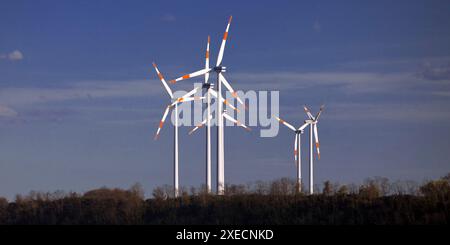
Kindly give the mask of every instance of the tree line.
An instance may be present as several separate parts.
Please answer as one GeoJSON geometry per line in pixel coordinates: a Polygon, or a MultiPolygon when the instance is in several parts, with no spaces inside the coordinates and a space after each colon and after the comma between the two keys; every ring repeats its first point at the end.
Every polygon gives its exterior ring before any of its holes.
{"type": "Polygon", "coordinates": [[[117,225],[138,224],[299,224],[330,224],[334,225],[381,224],[450,224],[450,174],[439,179],[428,181],[420,185],[411,181],[391,182],[386,178],[378,177],[368,179],[362,184],[341,185],[327,181],[323,183],[321,192],[313,195],[296,192],[296,184],[294,180],[284,178],[269,182],[259,181],[245,185],[227,185],[224,196],[209,195],[204,188],[182,188],[180,197],[176,198],[172,196],[173,190],[170,185],[154,188],[152,198],[145,199],[141,184],[136,184],[128,189],[108,188],[104,187],[83,193],[57,191],[52,193],[32,192],[25,196],[17,195],[13,202],[0,197],[0,224],[63,224],[67,225],[82,224],[110,224],[117,225]]]}

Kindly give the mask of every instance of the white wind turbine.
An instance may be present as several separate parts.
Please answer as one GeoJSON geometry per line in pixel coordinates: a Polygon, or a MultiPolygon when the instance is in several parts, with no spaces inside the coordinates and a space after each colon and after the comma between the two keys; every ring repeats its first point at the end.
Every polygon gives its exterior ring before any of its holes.
{"type": "MultiPolygon", "coordinates": [[[[205,80],[204,87],[211,92],[214,91],[210,89],[211,84],[208,81],[210,72],[216,72],[217,76],[218,91],[219,101],[224,101],[224,103],[229,104],[226,100],[223,99],[222,92],[222,82],[228,90],[229,90],[233,97],[237,99],[240,104],[244,105],[243,101],[238,96],[236,92],[225,78],[222,73],[226,71],[226,67],[222,66],[222,61],[225,47],[232,18],[232,16],[230,16],[222,41],[215,67],[209,69],[209,37],[208,42],[206,59],[205,68],[201,70],[185,75],[170,81],[172,83],[199,76],[205,75],[205,80]]],[[[222,115],[223,111],[222,107],[222,103],[217,103],[217,136],[217,194],[221,195],[224,194],[224,146],[223,119],[222,115]]],[[[210,154],[207,150],[207,176],[209,175],[208,168],[210,169],[210,154]]],[[[210,133],[207,134],[207,149],[210,148],[210,144],[208,147],[208,142],[210,142],[210,133]]],[[[209,123],[210,119],[207,117],[207,132],[208,132],[210,127],[209,123]]],[[[208,108],[210,107],[210,100],[207,98],[208,108]]],[[[210,182],[208,182],[208,176],[207,178],[207,186],[210,186],[210,182]]]]}
{"type": "Polygon", "coordinates": [[[324,108],[324,105],[322,105],[315,118],[311,113],[310,110],[305,106],[304,105],[304,110],[307,115],[309,119],[304,122],[310,126],[310,130],[309,134],[310,138],[309,140],[310,148],[309,156],[310,164],[310,174],[309,178],[310,182],[309,191],[310,189],[310,194],[314,194],[313,187],[313,163],[314,159],[313,154],[313,133],[314,135],[315,140],[315,144],[317,151],[318,158],[320,161],[320,155],[318,134],[318,130],[317,126],[318,120],[324,108]]]}
{"type": "Polygon", "coordinates": [[[301,134],[303,134],[306,127],[310,125],[310,154],[309,158],[310,162],[310,174],[309,178],[310,182],[309,191],[310,189],[310,194],[313,194],[313,133],[315,138],[315,144],[317,151],[319,161],[320,159],[320,155],[318,135],[318,131],[317,126],[318,120],[324,108],[323,104],[315,118],[306,106],[303,107],[309,119],[304,121],[304,124],[297,129],[295,127],[283,120],[278,117],[275,117],[278,121],[286,126],[290,129],[295,133],[294,153],[294,157],[297,167],[297,192],[301,192],[302,183],[301,162],[301,134]]]}
{"type": "MultiPolygon", "coordinates": [[[[207,115],[209,115],[201,125],[206,125],[206,181],[206,189],[209,194],[211,191],[211,118],[212,120],[211,111],[211,95],[217,99],[217,95],[216,91],[212,90],[213,84],[209,83],[209,72],[204,73],[204,82],[202,87],[205,89],[206,96],[207,110],[207,115]]],[[[208,36],[207,42],[207,46],[205,56],[205,66],[204,70],[209,70],[209,58],[210,54],[209,50],[210,44],[210,36],[208,36]]],[[[237,110],[234,106],[227,101],[222,98],[221,99],[222,102],[230,106],[232,109],[237,110]]]]}
{"type": "Polygon", "coordinates": [[[159,135],[162,128],[171,108],[175,108],[174,111],[175,115],[174,132],[174,196],[178,198],[179,192],[179,187],[178,166],[179,162],[178,161],[178,104],[181,103],[196,100],[200,100],[205,97],[201,97],[193,96],[200,88],[195,88],[181,97],[175,99],[172,91],[166,82],[163,76],[158,69],[155,63],[152,63],[155,69],[158,76],[170,97],[172,102],[166,107],[155,136],[155,140],[159,138],[159,135]]]}
{"type": "Polygon", "coordinates": [[[301,126],[297,129],[293,126],[280,118],[275,116],[275,117],[278,121],[286,126],[290,129],[295,133],[294,154],[295,164],[296,162],[297,168],[297,181],[296,190],[299,194],[302,190],[302,181],[301,162],[301,155],[302,157],[301,150],[301,134],[303,134],[304,130],[304,128],[308,126],[310,124],[306,122],[301,126]]]}

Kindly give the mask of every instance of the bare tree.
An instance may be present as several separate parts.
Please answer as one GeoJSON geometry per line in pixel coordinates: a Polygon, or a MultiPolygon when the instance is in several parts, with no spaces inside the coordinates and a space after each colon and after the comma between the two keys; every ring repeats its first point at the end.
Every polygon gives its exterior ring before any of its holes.
{"type": "Polygon", "coordinates": [[[323,189],[322,194],[328,196],[332,195],[334,191],[333,192],[333,187],[330,181],[329,182],[328,180],[324,182],[324,186],[323,189]]]}
{"type": "Polygon", "coordinates": [[[347,185],[342,185],[342,187],[341,185],[337,191],[337,194],[340,195],[345,195],[349,194],[349,187],[348,189],[347,185]]]}

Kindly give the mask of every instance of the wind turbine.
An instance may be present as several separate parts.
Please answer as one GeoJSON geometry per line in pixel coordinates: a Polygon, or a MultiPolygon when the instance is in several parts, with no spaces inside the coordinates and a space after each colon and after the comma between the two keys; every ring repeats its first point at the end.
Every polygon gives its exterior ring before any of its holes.
{"type": "Polygon", "coordinates": [[[297,129],[295,127],[283,120],[278,117],[275,117],[279,122],[287,127],[292,130],[295,134],[294,153],[294,157],[297,167],[297,181],[296,190],[299,194],[301,192],[302,184],[301,162],[301,134],[303,134],[304,130],[304,129],[310,124],[306,122],[301,126],[297,129]]]}
{"type": "MultiPolygon", "coordinates": [[[[233,97],[237,99],[240,104],[244,105],[243,101],[238,97],[237,93],[230,84],[225,78],[222,73],[226,71],[226,67],[222,65],[222,61],[225,47],[232,18],[232,16],[230,16],[225,32],[223,36],[222,41],[217,60],[215,67],[209,69],[209,37],[208,40],[207,53],[205,67],[204,69],[188,74],[182,76],[176,79],[171,80],[170,82],[173,83],[195,77],[205,75],[205,82],[204,87],[207,87],[209,91],[211,85],[208,81],[210,72],[216,72],[217,76],[218,91],[217,92],[219,101],[222,101],[222,83],[230,92],[233,97]]],[[[224,146],[223,119],[222,115],[223,111],[222,107],[222,103],[217,103],[217,136],[218,134],[217,141],[217,194],[222,195],[224,194],[224,146]]],[[[207,132],[207,142],[209,137],[207,132]]],[[[208,99],[208,108],[210,103],[208,99]]],[[[207,163],[208,161],[208,152],[207,154],[207,163]]],[[[206,121],[209,121],[208,117],[206,121]]]]}
{"type": "Polygon", "coordinates": [[[201,88],[195,88],[181,97],[175,99],[172,91],[166,82],[163,76],[160,72],[155,63],[152,63],[158,76],[166,90],[171,99],[171,103],[167,106],[163,114],[163,116],[160,122],[155,136],[155,140],[159,138],[160,132],[164,124],[166,118],[169,113],[170,109],[174,108],[175,115],[174,134],[174,196],[177,197],[179,196],[179,187],[178,166],[179,162],[178,161],[178,104],[181,103],[196,100],[200,100],[205,97],[200,97],[192,96],[201,88]]]}
{"type": "Polygon", "coordinates": [[[310,126],[309,138],[310,152],[309,150],[310,170],[310,174],[309,178],[310,182],[309,191],[310,189],[310,194],[314,194],[313,187],[313,163],[314,159],[313,154],[313,133],[314,135],[315,141],[315,145],[317,150],[318,160],[320,160],[320,155],[318,134],[318,130],[317,126],[318,120],[324,108],[324,105],[322,105],[315,118],[311,113],[310,110],[305,106],[304,105],[304,110],[307,115],[309,119],[304,121],[310,126]]]}

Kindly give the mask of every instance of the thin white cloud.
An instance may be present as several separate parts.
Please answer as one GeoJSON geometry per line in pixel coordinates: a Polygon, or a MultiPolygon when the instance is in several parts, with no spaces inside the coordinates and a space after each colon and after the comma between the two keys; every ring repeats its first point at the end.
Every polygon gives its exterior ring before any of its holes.
{"type": "MultiPolygon", "coordinates": [[[[394,93],[397,91],[405,92],[406,90],[427,84],[427,79],[411,72],[399,72],[381,73],[379,72],[326,71],[322,72],[258,72],[236,73],[224,74],[233,85],[234,89],[239,90],[277,90],[282,91],[311,89],[317,86],[325,86],[339,89],[340,92],[347,94],[388,93],[394,93]]],[[[34,87],[26,88],[7,87],[0,90],[0,104],[14,105],[40,103],[91,98],[126,97],[133,97],[157,95],[163,93],[162,87],[159,81],[154,79],[150,80],[146,79],[141,80],[121,81],[88,81],[78,82],[68,87],[54,88],[39,88],[34,87]]],[[[447,95],[450,91],[446,91],[441,89],[437,95],[447,95]]],[[[433,93],[432,89],[429,92],[433,93]]]]}
{"type": "Polygon", "coordinates": [[[305,89],[317,86],[338,86],[342,88],[343,92],[348,94],[357,93],[373,93],[395,91],[395,89],[403,89],[421,84],[423,84],[423,79],[416,76],[408,72],[385,73],[369,72],[308,72],[304,73],[296,72],[272,72],[270,73],[236,73],[229,77],[236,89],[281,90],[286,90],[305,89]]]}
{"type": "Polygon", "coordinates": [[[12,61],[18,61],[23,59],[24,57],[21,51],[17,50],[15,50],[7,54],[0,54],[0,59],[6,59],[12,61]]]}
{"type": "Polygon", "coordinates": [[[172,14],[168,13],[164,15],[161,18],[162,21],[167,22],[172,22],[176,21],[176,16],[172,14]]]}
{"type": "Polygon", "coordinates": [[[8,118],[15,117],[19,114],[16,111],[9,107],[4,105],[0,105],[0,117],[6,117],[8,118]]]}
{"type": "MultiPolygon", "coordinates": [[[[407,122],[409,125],[413,123],[436,122],[450,122],[450,107],[444,107],[438,102],[409,103],[391,102],[366,103],[358,102],[332,102],[325,105],[325,109],[321,117],[321,121],[347,121],[351,120],[352,122],[369,121],[380,123],[394,123],[407,122]]],[[[280,112],[286,121],[298,122],[299,118],[307,119],[300,105],[284,105],[280,108],[280,112]]],[[[308,106],[314,115],[318,111],[319,105],[308,106]]]]}
{"type": "Polygon", "coordinates": [[[8,56],[11,61],[16,61],[21,60],[23,59],[23,55],[21,51],[17,50],[16,50],[12,52],[8,55],[8,56]]]}
{"type": "Polygon", "coordinates": [[[445,64],[439,63],[441,64],[432,64],[432,63],[428,61],[423,64],[423,68],[419,71],[417,75],[422,78],[430,80],[443,81],[450,81],[450,62],[449,62],[445,64]]]}
{"type": "MultiPolygon", "coordinates": [[[[412,93],[434,94],[438,96],[449,96],[450,91],[441,90],[437,92],[431,89],[425,91],[416,89],[425,84],[429,84],[427,80],[411,73],[405,72],[388,73],[366,72],[268,72],[264,73],[239,73],[225,74],[236,90],[275,90],[286,91],[301,90],[306,92],[313,91],[315,86],[337,88],[337,92],[348,95],[359,94],[377,94],[396,93],[400,90],[403,95],[408,91],[412,93]]],[[[0,104],[12,106],[18,108],[17,106],[73,100],[80,100],[106,98],[130,98],[160,96],[164,96],[164,91],[160,81],[143,79],[130,81],[89,81],[79,82],[67,87],[53,88],[1,88],[0,93],[0,104]]],[[[377,104],[337,104],[331,105],[331,109],[345,112],[351,110],[350,114],[336,112],[336,114],[350,116],[356,119],[360,114],[363,119],[396,119],[407,120],[411,118],[421,118],[427,113],[431,113],[424,118],[448,119],[436,110],[435,104],[428,104],[418,107],[413,105],[391,104],[382,101],[377,104]],[[418,116],[417,111],[427,111],[418,116]],[[354,115],[353,111],[362,112],[354,115]]],[[[339,115],[334,117],[339,120],[339,115]]],[[[287,108],[283,106],[283,111],[287,108]]],[[[298,111],[299,107],[294,109],[298,111]]]]}
{"type": "Polygon", "coordinates": [[[374,103],[370,104],[366,103],[337,103],[329,106],[332,113],[329,114],[330,119],[341,120],[361,120],[380,120],[390,122],[406,121],[410,123],[419,122],[450,121],[450,107],[444,107],[438,102],[408,103],[400,103],[374,103]]]}
{"type": "Polygon", "coordinates": [[[431,94],[433,94],[439,96],[446,97],[450,97],[450,91],[436,91],[431,94]]]}
{"type": "Polygon", "coordinates": [[[313,25],[313,30],[318,33],[319,32],[321,32],[321,24],[316,20],[313,25]]]}
{"type": "Polygon", "coordinates": [[[150,96],[163,93],[160,82],[156,80],[135,80],[133,81],[89,81],[76,83],[70,87],[60,88],[37,88],[33,87],[27,88],[5,88],[0,90],[0,103],[12,105],[22,105],[60,101],[99,98],[129,97],[150,96]]]}
{"type": "Polygon", "coordinates": [[[450,77],[449,74],[450,60],[450,56],[431,56],[429,57],[403,58],[375,59],[369,60],[363,60],[344,62],[337,65],[337,69],[342,69],[350,71],[360,70],[369,71],[393,71],[394,68],[396,72],[403,71],[408,71],[424,79],[429,79],[438,77],[443,75],[448,81],[450,77]]]}

